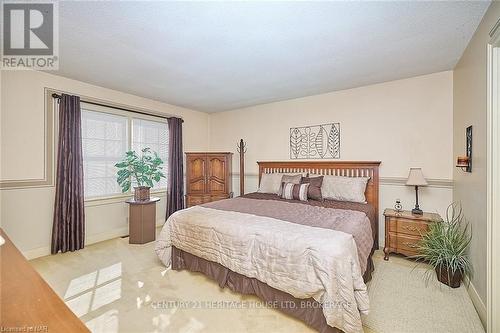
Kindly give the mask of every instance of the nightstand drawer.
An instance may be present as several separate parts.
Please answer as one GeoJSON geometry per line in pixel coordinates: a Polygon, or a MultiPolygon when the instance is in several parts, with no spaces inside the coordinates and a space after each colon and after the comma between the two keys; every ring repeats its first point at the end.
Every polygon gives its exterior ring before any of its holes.
{"type": "Polygon", "coordinates": [[[389,239],[390,247],[396,249],[397,252],[407,255],[414,255],[418,254],[418,245],[421,239],[420,237],[414,237],[406,235],[389,232],[389,239]]]}
{"type": "Polygon", "coordinates": [[[428,223],[420,221],[415,221],[397,218],[391,218],[389,224],[389,231],[391,232],[408,234],[409,235],[422,236],[427,232],[428,228],[428,223]]]}

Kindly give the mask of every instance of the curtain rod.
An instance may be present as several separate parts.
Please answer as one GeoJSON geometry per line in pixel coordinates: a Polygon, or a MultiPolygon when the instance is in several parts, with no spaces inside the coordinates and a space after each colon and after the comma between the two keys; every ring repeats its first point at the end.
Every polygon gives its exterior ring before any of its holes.
{"type": "MultiPolygon", "coordinates": [[[[115,106],[112,106],[96,102],[81,100],[83,102],[89,104],[100,106],[117,109],[129,112],[145,115],[157,117],[165,119],[169,119],[171,117],[161,115],[144,112],[129,109],[115,106]]],[[[56,93],[53,93],[51,96],[56,99],[60,99],[61,97],[62,96],[56,93]]],[[[184,121],[181,117],[182,122],[184,122],[184,121]]]]}

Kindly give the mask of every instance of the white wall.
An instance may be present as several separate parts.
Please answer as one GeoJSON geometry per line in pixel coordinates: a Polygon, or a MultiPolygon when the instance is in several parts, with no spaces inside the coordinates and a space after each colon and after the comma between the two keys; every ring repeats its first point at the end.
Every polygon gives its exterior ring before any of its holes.
{"type": "Polygon", "coordinates": [[[486,201],[487,195],[487,69],[487,45],[490,39],[489,32],[500,17],[500,2],[493,2],[488,10],[456,67],[454,71],[454,156],[465,155],[465,130],[467,126],[473,125],[473,165],[472,173],[466,173],[456,169],[454,176],[454,199],[462,203],[464,214],[472,226],[473,236],[471,244],[470,253],[475,272],[472,282],[485,307],[487,291],[486,287],[487,271],[486,255],[487,251],[487,230],[486,217],[487,205],[486,201]]]}
{"type": "MultiPolygon", "coordinates": [[[[46,127],[44,123],[44,88],[51,88],[117,103],[182,117],[185,121],[183,142],[185,150],[208,150],[208,114],[178,107],[128,94],[41,72],[27,71],[1,71],[1,113],[0,146],[1,150],[0,179],[23,180],[42,177],[45,164],[44,157],[44,140],[46,127]]],[[[0,190],[1,200],[0,218],[2,222],[2,227],[16,245],[26,256],[31,257],[48,254],[50,246],[54,196],[54,186],[36,188],[4,189],[0,190]]],[[[90,243],[126,234],[128,229],[127,221],[128,215],[127,207],[122,197],[118,199],[86,202],[86,242],[90,243]]],[[[165,194],[161,194],[161,203],[157,207],[157,221],[162,222],[165,212],[165,194]]]]}
{"type": "MultiPolygon", "coordinates": [[[[211,114],[210,121],[210,149],[216,151],[231,151],[236,153],[236,145],[241,137],[247,142],[248,150],[245,161],[246,175],[246,193],[257,189],[257,160],[289,160],[289,127],[314,125],[332,122],[341,122],[341,160],[381,160],[381,182],[380,205],[382,214],[384,208],[392,208],[396,198],[401,198],[405,209],[411,209],[414,204],[414,189],[404,186],[404,181],[408,174],[409,167],[416,166],[423,168],[424,175],[431,180],[431,186],[421,189],[421,208],[427,211],[443,213],[452,200],[453,148],[453,72],[447,71],[428,75],[302,98],[211,114]]],[[[239,193],[238,171],[239,167],[236,154],[233,165],[235,194],[239,193]]],[[[383,245],[384,225],[380,222],[380,240],[383,245]]]]}

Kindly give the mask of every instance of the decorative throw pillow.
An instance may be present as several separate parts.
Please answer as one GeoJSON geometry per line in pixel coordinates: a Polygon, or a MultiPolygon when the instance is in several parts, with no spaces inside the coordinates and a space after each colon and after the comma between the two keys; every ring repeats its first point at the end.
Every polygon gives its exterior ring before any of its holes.
{"type": "Polygon", "coordinates": [[[297,174],[295,175],[283,175],[281,179],[281,185],[278,194],[280,196],[282,196],[283,184],[285,183],[300,184],[301,182],[302,176],[301,174],[297,174]]]}
{"type": "Polygon", "coordinates": [[[281,184],[281,180],[284,174],[285,175],[289,175],[291,174],[277,173],[263,173],[261,178],[260,185],[258,191],[260,193],[264,193],[279,194],[280,192],[281,184]]]}
{"type": "Polygon", "coordinates": [[[307,183],[309,184],[308,193],[308,198],[311,199],[319,201],[323,201],[323,197],[322,195],[321,188],[323,181],[323,176],[320,176],[316,177],[302,177],[301,182],[303,184],[307,183]]]}
{"type": "MultiPolygon", "coordinates": [[[[325,199],[341,201],[348,201],[353,202],[366,203],[365,193],[367,184],[369,177],[353,177],[335,176],[325,175],[323,181],[321,189],[323,198],[325,199]]],[[[311,173],[309,176],[313,176],[311,173]]]]}
{"type": "Polygon", "coordinates": [[[307,196],[309,185],[310,184],[301,184],[283,183],[282,186],[283,190],[282,193],[281,198],[290,200],[294,200],[307,201],[308,197],[307,196]]]}

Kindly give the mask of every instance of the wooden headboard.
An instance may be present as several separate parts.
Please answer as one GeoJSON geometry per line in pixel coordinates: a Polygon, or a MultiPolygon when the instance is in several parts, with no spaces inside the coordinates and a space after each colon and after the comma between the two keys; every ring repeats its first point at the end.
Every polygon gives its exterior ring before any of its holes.
{"type": "Polygon", "coordinates": [[[375,221],[377,228],[376,232],[377,238],[374,243],[378,245],[378,229],[379,207],[379,171],[380,161],[282,161],[271,161],[269,162],[257,162],[259,166],[259,185],[263,173],[311,173],[325,175],[329,175],[353,177],[370,177],[366,188],[365,195],[367,202],[375,208],[375,221]]]}

